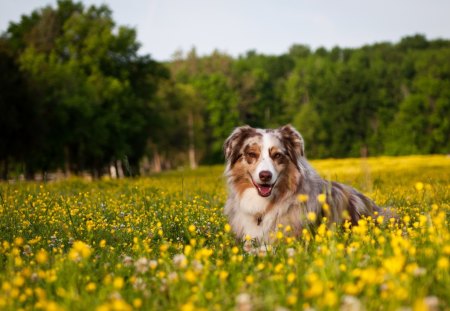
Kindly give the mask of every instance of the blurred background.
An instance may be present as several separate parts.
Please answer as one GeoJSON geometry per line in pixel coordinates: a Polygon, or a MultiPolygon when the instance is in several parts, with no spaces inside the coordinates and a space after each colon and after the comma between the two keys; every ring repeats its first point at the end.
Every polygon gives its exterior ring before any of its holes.
{"type": "Polygon", "coordinates": [[[77,175],[121,177],[143,175],[168,169],[223,163],[222,144],[234,127],[246,124],[256,127],[269,128],[291,123],[303,134],[308,158],[333,158],[415,154],[446,154],[450,149],[450,2],[446,1],[273,1],[139,0],[119,1],[20,0],[0,1],[0,178],[5,179],[25,178],[30,179],[57,178],[77,175]]]}

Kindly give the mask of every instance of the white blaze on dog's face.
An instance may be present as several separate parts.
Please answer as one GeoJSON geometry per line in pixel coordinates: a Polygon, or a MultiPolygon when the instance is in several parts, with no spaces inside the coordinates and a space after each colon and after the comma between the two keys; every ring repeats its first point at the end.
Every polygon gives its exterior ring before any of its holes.
{"type": "Polygon", "coordinates": [[[246,157],[247,163],[251,165],[254,161],[254,165],[249,167],[249,171],[252,181],[260,196],[265,197],[270,196],[275,185],[278,180],[279,175],[283,168],[284,161],[281,160],[285,155],[285,151],[279,138],[275,136],[273,132],[259,130],[257,131],[262,134],[259,137],[259,141],[257,145],[248,145],[244,149],[244,156],[246,157]]]}
{"type": "Polygon", "coordinates": [[[270,197],[277,186],[286,188],[286,178],[282,177],[286,170],[295,170],[296,157],[302,155],[301,151],[296,154],[292,142],[295,135],[299,135],[295,130],[286,132],[286,129],[293,129],[289,126],[276,130],[268,130],[256,129],[246,126],[236,129],[225,142],[224,149],[227,160],[227,168],[226,172],[233,187],[241,194],[249,188],[255,188],[261,197],[270,197]]]}

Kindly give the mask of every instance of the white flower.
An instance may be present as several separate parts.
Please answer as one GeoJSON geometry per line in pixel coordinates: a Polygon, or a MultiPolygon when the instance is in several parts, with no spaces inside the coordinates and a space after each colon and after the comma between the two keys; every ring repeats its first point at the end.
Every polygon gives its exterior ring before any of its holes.
{"type": "Polygon", "coordinates": [[[150,260],[149,265],[151,269],[155,269],[158,265],[158,262],[155,260],[150,260]]]}
{"type": "Polygon", "coordinates": [[[143,291],[145,290],[147,285],[143,279],[139,277],[138,277],[134,283],[133,282],[133,287],[137,290],[143,291]]]}
{"type": "Polygon", "coordinates": [[[140,273],[144,273],[148,271],[149,267],[149,262],[147,258],[143,257],[139,259],[135,262],[135,267],[137,272],[140,273]]]}
{"type": "Polygon", "coordinates": [[[240,293],[236,298],[236,309],[239,311],[248,311],[252,310],[251,298],[249,294],[245,293],[240,293]]]}
{"type": "Polygon", "coordinates": [[[343,298],[342,304],[340,308],[340,311],[359,311],[363,310],[362,304],[361,303],[359,299],[353,296],[348,295],[344,295],[343,298]]]}
{"type": "Polygon", "coordinates": [[[123,260],[123,262],[122,260],[124,266],[131,266],[133,264],[133,260],[132,257],[128,256],[125,256],[123,260]]]}
{"type": "Polygon", "coordinates": [[[187,266],[187,259],[185,255],[183,254],[177,254],[173,257],[173,261],[174,265],[180,268],[183,268],[187,266]]]}
{"type": "Polygon", "coordinates": [[[286,250],[288,257],[293,257],[295,254],[295,250],[293,248],[290,248],[286,249],[286,250]]]}

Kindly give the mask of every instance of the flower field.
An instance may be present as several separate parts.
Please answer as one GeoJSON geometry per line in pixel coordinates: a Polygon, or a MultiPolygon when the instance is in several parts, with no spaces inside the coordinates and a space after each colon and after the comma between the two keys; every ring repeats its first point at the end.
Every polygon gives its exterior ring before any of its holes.
{"type": "Polygon", "coordinates": [[[265,248],[248,252],[242,243],[235,240],[222,213],[226,192],[221,166],[201,168],[195,171],[169,172],[146,178],[89,182],[78,179],[48,183],[0,183],[0,310],[11,310],[282,310],[445,310],[450,308],[450,158],[445,156],[416,156],[412,157],[332,160],[312,161],[312,165],[326,178],[350,184],[367,194],[379,205],[395,211],[396,219],[363,220],[356,227],[326,228],[304,229],[301,239],[287,237],[288,228],[280,228],[276,235],[278,242],[265,248]]]}

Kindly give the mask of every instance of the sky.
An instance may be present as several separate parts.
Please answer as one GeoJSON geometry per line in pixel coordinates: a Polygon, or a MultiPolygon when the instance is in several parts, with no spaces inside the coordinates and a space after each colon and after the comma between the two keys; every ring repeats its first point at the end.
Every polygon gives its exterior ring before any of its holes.
{"type": "MultiPolygon", "coordinates": [[[[106,4],[112,9],[114,19],[118,25],[126,25],[137,29],[138,40],[142,45],[139,54],[149,54],[158,61],[169,61],[176,50],[186,52],[195,47],[198,54],[203,55],[211,53],[215,49],[236,57],[250,50],[255,50],[260,53],[278,55],[287,52],[292,44],[305,44],[314,49],[320,47],[331,48],[335,46],[346,47],[356,47],[381,41],[397,42],[404,36],[420,33],[431,39],[441,38],[450,39],[450,0],[442,0],[306,0],[81,0],[86,6],[106,4]]],[[[18,22],[23,14],[28,15],[35,9],[49,5],[56,6],[56,0],[0,0],[0,32],[6,31],[10,21],[18,22]]]]}

